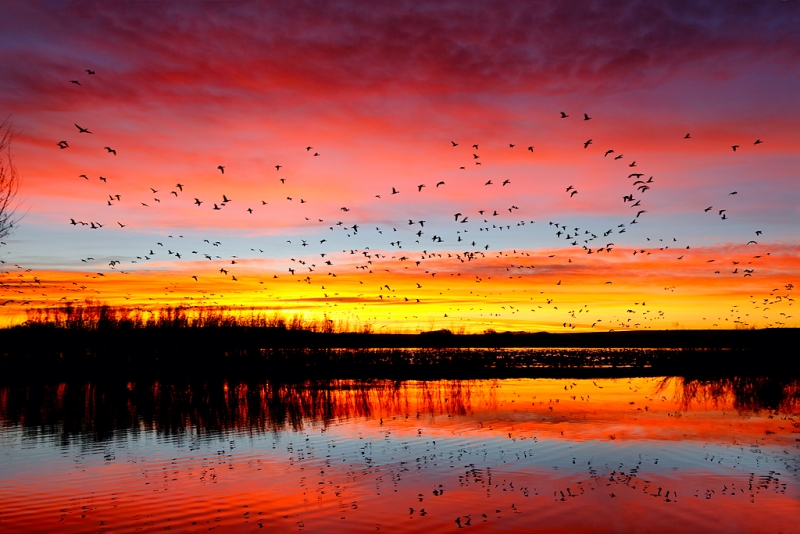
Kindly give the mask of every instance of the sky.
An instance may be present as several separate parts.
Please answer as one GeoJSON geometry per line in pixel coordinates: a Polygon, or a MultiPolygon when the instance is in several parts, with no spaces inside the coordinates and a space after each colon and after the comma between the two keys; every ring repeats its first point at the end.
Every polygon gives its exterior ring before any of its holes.
{"type": "Polygon", "coordinates": [[[800,272],[800,155],[797,126],[800,122],[800,9],[795,1],[731,2],[392,2],[202,2],[5,1],[0,22],[0,112],[17,134],[10,153],[23,181],[16,199],[20,220],[0,248],[0,324],[24,321],[27,312],[89,301],[156,310],[165,306],[221,306],[252,313],[332,319],[343,328],[398,332],[448,328],[455,331],[580,331],[693,328],[798,327],[793,294],[800,272]]]}

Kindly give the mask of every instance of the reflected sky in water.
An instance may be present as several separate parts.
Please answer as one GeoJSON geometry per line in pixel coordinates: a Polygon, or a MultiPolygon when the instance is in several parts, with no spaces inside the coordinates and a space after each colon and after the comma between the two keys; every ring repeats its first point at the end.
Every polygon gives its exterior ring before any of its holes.
{"type": "Polygon", "coordinates": [[[226,531],[355,531],[444,532],[459,528],[505,530],[698,532],[723,529],[771,532],[796,530],[800,501],[800,386],[797,381],[764,379],[687,380],[678,377],[605,380],[539,379],[468,381],[332,381],[292,385],[267,383],[140,383],[33,385],[0,388],[0,531],[107,531],[215,529],[226,531]]]}

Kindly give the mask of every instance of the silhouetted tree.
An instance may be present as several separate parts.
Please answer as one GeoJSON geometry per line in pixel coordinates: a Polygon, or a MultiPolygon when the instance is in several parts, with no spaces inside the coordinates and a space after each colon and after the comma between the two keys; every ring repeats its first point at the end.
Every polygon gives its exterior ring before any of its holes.
{"type": "Polygon", "coordinates": [[[18,219],[16,215],[14,201],[20,185],[20,177],[13,162],[11,152],[11,144],[16,135],[7,119],[0,123],[0,239],[6,237],[13,229],[18,219]]]}

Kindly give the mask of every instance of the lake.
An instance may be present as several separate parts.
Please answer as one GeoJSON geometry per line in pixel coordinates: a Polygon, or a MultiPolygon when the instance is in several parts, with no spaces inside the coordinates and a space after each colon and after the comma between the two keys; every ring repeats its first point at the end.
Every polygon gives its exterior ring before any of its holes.
{"type": "Polygon", "coordinates": [[[0,532],[63,531],[86,532],[180,531],[271,532],[451,532],[462,527],[478,531],[699,532],[719,531],[800,532],[800,381],[774,378],[737,378],[698,380],[675,377],[640,378],[389,381],[334,380],[289,384],[263,381],[51,383],[0,386],[0,532]]]}

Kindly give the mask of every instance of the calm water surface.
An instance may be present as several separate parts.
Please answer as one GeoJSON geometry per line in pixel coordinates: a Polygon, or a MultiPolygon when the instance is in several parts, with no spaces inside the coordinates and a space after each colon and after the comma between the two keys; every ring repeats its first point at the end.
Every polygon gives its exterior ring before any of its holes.
{"type": "Polygon", "coordinates": [[[0,532],[62,531],[93,532],[177,531],[364,532],[450,532],[461,527],[478,531],[710,532],[800,532],[800,384],[795,381],[760,379],[695,381],[673,378],[585,380],[549,379],[466,381],[339,381],[294,385],[262,383],[147,383],[34,385],[0,388],[0,532]]]}

